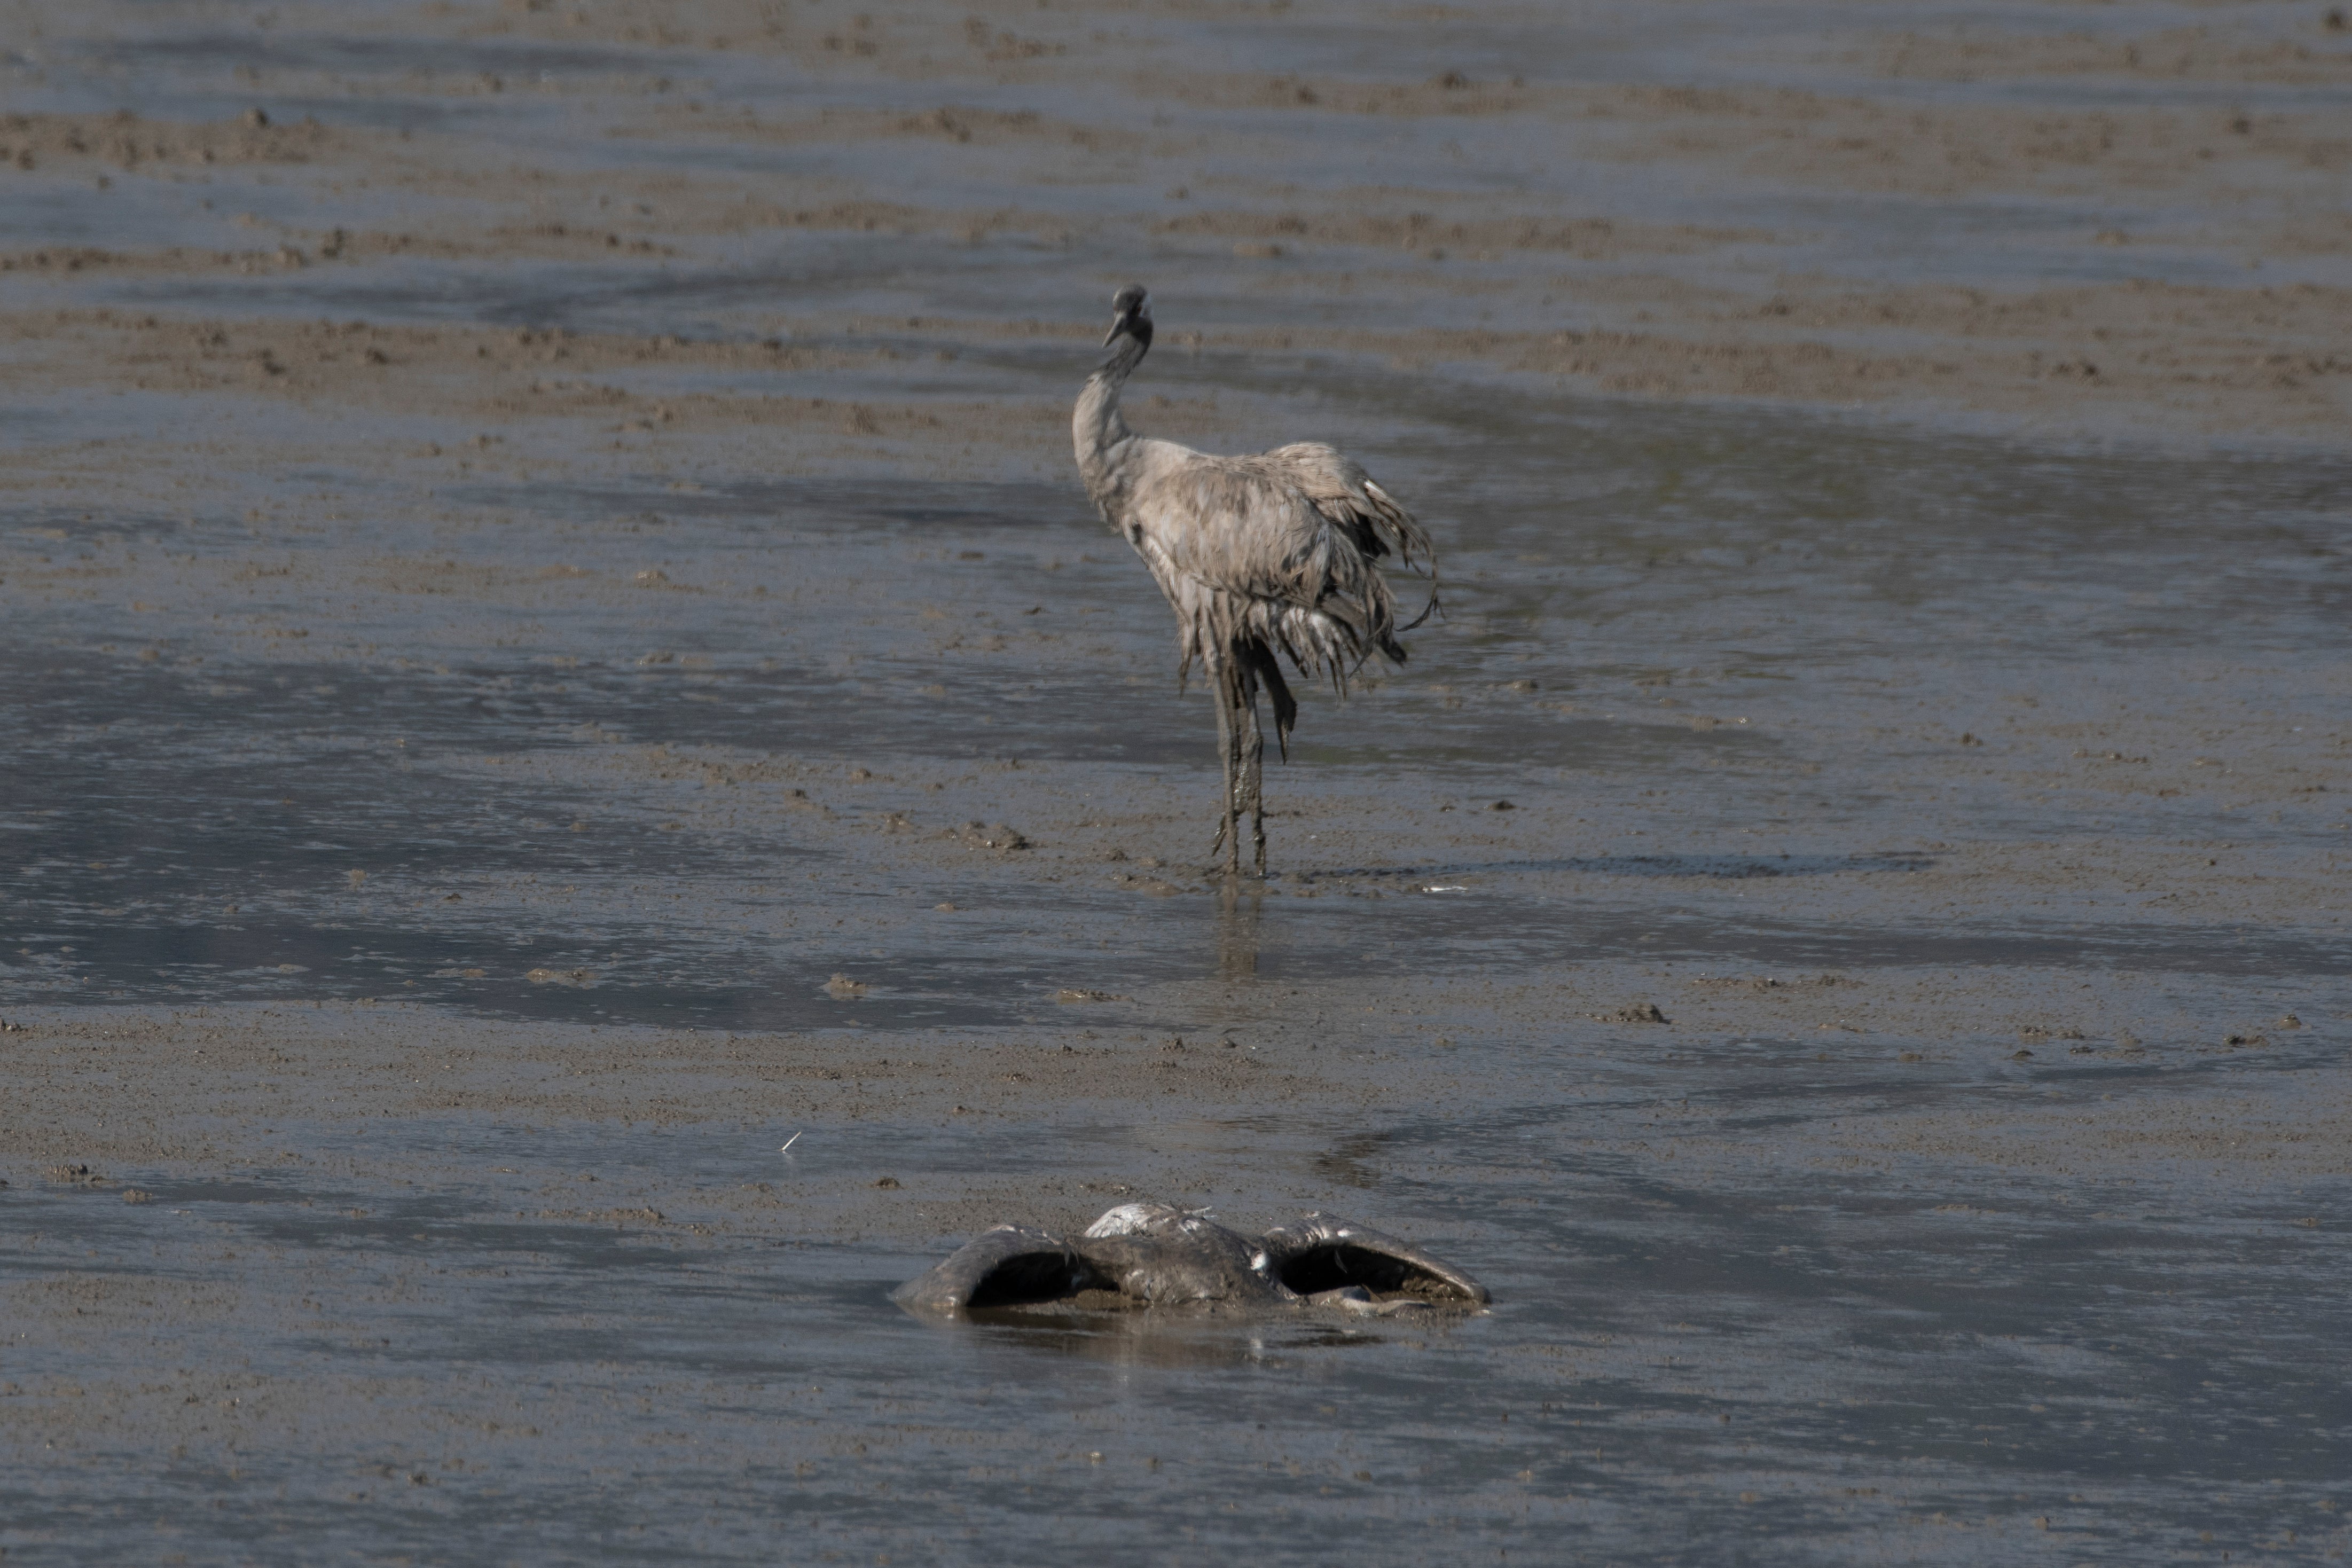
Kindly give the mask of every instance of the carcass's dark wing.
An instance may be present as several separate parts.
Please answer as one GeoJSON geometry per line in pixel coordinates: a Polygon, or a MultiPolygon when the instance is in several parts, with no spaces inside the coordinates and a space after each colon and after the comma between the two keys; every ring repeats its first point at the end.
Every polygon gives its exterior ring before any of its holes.
{"type": "Polygon", "coordinates": [[[1304,1297],[1354,1285],[1381,1295],[1415,1297],[1431,1301],[1457,1301],[1482,1304],[1491,1300],[1488,1290],[1466,1272],[1445,1263],[1402,1238],[1329,1215],[1311,1212],[1297,1222],[1267,1232],[1263,1241],[1274,1273],[1286,1288],[1304,1297]]]}
{"type": "Polygon", "coordinates": [[[1098,1284],[1094,1269],[1068,1244],[1049,1233],[1024,1226],[1001,1226],[976,1237],[931,1269],[894,1291],[892,1300],[909,1310],[950,1313],[986,1308],[1016,1306],[1060,1300],[1098,1284]]]}

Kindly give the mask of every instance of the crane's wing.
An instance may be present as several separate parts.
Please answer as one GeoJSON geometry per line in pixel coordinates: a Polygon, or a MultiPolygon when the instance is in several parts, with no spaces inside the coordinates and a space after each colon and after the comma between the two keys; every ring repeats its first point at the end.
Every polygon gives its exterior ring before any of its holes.
{"type": "Polygon", "coordinates": [[[1401,626],[1393,625],[1393,611],[1381,641],[1383,653],[1402,663],[1405,653],[1393,637],[1422,625],[1440,605],[1434,550],[1428,534],[1406,509],[1371,478],[1360,464],[1327,444],[1308,442],[1276,447],[1257,459],[1286,476],[1332,527],[1345,532],[1367,561],[1376,561],[1393,550],[1402,566],[1415,570],[1425,562],[1430,578],[1429,598],[1419,615],[1401,626]]]}
{"type": "Polygon", "coordinates": [[[909,1310],[950,1313],[991,1307],[1013,1306],[1059,1300],[1107,1282],[1098,1279],[1095,1270],[1070,1245],[1051,1234],[1026,1226],[1004,1226],[981,1235],[931,1269],[894,1291],[892,1300],[909,1310]]]}
{"type": "Polygon", "coordinates": [[[1184,662],[1255,640],[1285,652],[1305,671],[1330,671],[1336,682],[1375,650],[1402,662],[1394,598],[1374,563],[1393,549],[1409,563],[1414,551],[1428,552],[1427,535],[1357,466],[1329,447],[1306,443],[1250,458],[1214,458],[1156,440],[1145,443],[1126,510],[1133,542],[1153,571],[1182,626],[1184,662]]]}
{"type": "Polygon", "coordinates": [[[1377,559],[1394,550],[1403,566],[1416,566],[1415,552],[1433,565],[1433,549],[1428,535],[1412,516],[1359,464],[1328,444],[1308,442],[1274,448],[1256,460],[1286,476],[1327,520],[1348,532],[1367,558],[1377,559]]]}
{"type": "Polygon", "coordinates": [[[1353,1285],[1381,1294],[1483,1304],[1491,1300],[1488,1290],[1467,1273],[1438,1259],[1408,1241],[1327,1214],[1308,1213],[1300,1221],[1268,1231],[1262,1242],[1273,1270],[1287,1289],[1307,1298],[1353,1285]]]}

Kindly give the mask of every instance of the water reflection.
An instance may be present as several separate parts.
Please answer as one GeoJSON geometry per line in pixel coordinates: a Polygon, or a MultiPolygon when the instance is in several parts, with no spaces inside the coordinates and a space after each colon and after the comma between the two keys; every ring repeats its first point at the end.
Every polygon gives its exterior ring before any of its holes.
{"type": "Polygon", "coordinates": [[[1260,927],[1265,895],[1262,887],[1229,881],[1220,889],[1217,928],[1217,977],[1222,981],[1255,980],[1258,975],[1260,927]]]}
{"type": "Polygon", "coordinates": [[[976,1333],[985,1342],[1040,1355],[1104,1363],[1123,1367],[1169,1369],[1224,1368],[1267,1363],[1286,1352],[1373,1346],[1391,1342],[1428,1342],[1473,1313],[1428,1311],[1378,1322],[1338,1321],[1300,1312],[1288,1317],[1242,1321],[1231,1311],[1174,1310],[1094,1311],[1034,1305],[972,1312],[966,1321],[930,1319],[945,1331],[976,1333]]]}

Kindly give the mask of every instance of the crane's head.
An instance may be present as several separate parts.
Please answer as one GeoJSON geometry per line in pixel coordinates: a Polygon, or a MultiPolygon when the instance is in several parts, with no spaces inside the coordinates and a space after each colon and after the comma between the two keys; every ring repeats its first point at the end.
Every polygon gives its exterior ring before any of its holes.
{"type": "Polygon", "coordinates": [[[1103,342],[1108,346],[1124,333],[1134,336],[1148,347],[1151,337],[1152,326],[1148,305],[1148,291],[1139,283],[1121,287],[1113,299],[1115,319],[1103,342]]]}

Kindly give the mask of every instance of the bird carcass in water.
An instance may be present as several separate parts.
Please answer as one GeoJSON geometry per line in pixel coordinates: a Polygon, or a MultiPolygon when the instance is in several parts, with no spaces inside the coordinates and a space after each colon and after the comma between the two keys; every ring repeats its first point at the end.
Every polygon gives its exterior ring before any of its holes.
{"type": "Polygon", "coordinates": [[[1202,1213],[1137,1202],[1109,1209],[1076,1237],[1066,1239],[1045,1230],[1009,1225],[988,1231],[894,1293],[893,1300],[912,1311],[954,1315],[995,1309],[1050,1307],[1082,1310],[1194,1307],[1333,1310],[1368,1316],[1484,1305],[1491,1296],[1474,1278],[1404,1240],[1331,1215],[1315,1213],[1252,1238],[1216,1224],[1202,1213]]]}

